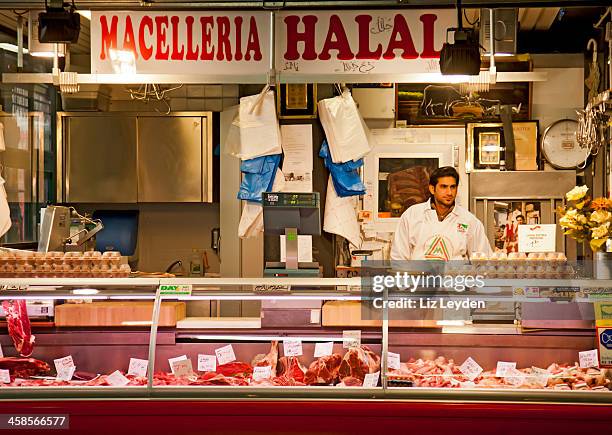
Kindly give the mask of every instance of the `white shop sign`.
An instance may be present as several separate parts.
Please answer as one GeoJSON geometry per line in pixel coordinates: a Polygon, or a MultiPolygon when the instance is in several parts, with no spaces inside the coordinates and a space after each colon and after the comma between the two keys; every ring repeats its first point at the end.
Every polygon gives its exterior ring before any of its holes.
{"type": "Polygon", "coordinates": [[[204,74],[219,75],[266,74],[270,66],[270,12],[237,12],[233,13],[200,11],[196,12],[162,11],[106,11],[92,12],[91,25],[91,73],[96,74],[129,73],[148,74],[204,74]]]}
{"type": "Polygon", "coordinates": [[[533,252],[555,252],[556,248],[556,224],[539,224],[535,225],[518,225],[518,251],[526,253],[533,252]]]}
{"type": "Polygon", "coordinates": [[[280,12],[276,14],[276,32],[275,55],[276,69],[282,76],[297,75],[318,75],[430,73],[439,72],[439,53],[446,38],[446,28],[456,27],[456,14],[452,9],[442,10],[320,11],[280,12]]]}

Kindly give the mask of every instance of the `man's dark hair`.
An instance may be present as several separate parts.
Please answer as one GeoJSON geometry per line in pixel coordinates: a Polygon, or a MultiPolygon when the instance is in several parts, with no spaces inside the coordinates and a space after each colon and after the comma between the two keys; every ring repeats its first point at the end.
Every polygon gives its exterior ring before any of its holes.
{"type": "Polygon", "coordinates": [[[444,166],[446,167],[441,167],[434,170],[430,175],[429,184],[435,187],[437,185],[439,178],[446,177],[453,177],[458,185],[459,183],[459,175],[455,168],[450,166],[444,166]]]}
{"type": "Polygon", "coordinates": [[[520,214],[516,216],[515,220],[518,220],[518,218],[522,218],[523,220],[524,221],[525,221],[525,217],[521,214],[520,214]]]}

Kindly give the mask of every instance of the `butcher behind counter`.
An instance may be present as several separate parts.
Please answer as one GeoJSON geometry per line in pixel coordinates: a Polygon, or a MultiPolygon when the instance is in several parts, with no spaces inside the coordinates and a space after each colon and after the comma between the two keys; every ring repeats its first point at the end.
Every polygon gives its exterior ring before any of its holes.
{"type": "Polygon", "coordinates": [[[394,236],[391,252],[391,260],[439,260],[443,261],[468,259],[474,252],[481,252],[489,255],[493,252],[486,236],[483,224],[471,213],[467,209],[455,204],[459,182],[459,174],[453,167],[447,166],[436,169],[431,175],[429,182],[430,199],[425,202],[411,206],[402,215],[394,236]]]}

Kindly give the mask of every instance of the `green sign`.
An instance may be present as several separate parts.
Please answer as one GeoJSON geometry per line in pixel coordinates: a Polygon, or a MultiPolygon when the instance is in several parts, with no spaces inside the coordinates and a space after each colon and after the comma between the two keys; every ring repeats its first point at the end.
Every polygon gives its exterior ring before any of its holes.
{"type": "Polygon", "coordinates": [[[161,285],[159,288],[161,295],[171,295],[190,296],[192,292],[192,285],[161,285]]]}

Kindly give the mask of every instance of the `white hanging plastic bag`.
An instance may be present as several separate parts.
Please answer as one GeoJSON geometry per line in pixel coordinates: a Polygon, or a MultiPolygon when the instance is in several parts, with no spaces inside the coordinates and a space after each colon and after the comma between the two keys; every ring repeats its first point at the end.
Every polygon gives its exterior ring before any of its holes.
{"type": "Polygon", "coordinates": [[[10,211],[8,203],[6,191],[4,185],[5,181],[0,175],[0,237],[4,235],[10,229],[11,225],[10,211]]]}
{"type": "Polygon", "coordinates": [[[319,116],[326,135],[329,146],[332,159],[334,163],[344,163],[350,160],[358,160],[367,154],[371,149],[368,138],[367,128],[348,89],[340,96],[328,99],[322,100],[318,103],[319,112],[319,116]]]}
{"type": "Polygon", "coordinates": [[[261,99],[259,94],[240,98],[239,118],[237,121],[239,126],[240,136],[240,152],[238,156],[243,160],[247,160],[268,155],[279,154],[282,152],[281,137],[277,118],[274,95],[274,91],[267,91],[261,99]]]}

